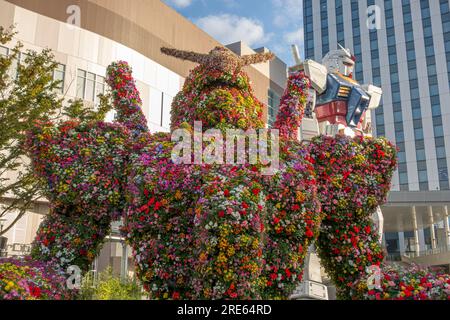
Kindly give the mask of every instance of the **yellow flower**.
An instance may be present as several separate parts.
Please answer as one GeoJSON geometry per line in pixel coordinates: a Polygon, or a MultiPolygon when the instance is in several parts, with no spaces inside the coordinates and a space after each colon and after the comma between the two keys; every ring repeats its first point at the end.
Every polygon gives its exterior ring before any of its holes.
{"type": "Polygon", "coordinates": [[[296,199],[297,201],[303,203],[306,198],[306,197],[302,192],[298,191],[296,193],[296,199]]]}
{"type": "Polygon", "coordinates": [[[175,199],[178,200],[182,199],[182,194],[183,196],[182,192],[181,192],[178,190],[177,190],[175,195],[175,199]]]}
{"type": "Polygon", "coordinates": [[[259,242],[257,238],[253,240],[252,247],[253,249],[257,249],[259,246],[259,242]]]}
{"type": "Polygon", "coordinates": [[[228,244],[227,240],[225,239],[221,239],[219,242],[219,248],[223,250],[225,250],[227,248],[228,244]]]}
{"type": "Polygon", "coordinates": [[[286,229],[289,234],[291,234],[295,232],[296,230],[296,229],[295,225],[291,225],[293,224],[289,225],[286,229]]]}

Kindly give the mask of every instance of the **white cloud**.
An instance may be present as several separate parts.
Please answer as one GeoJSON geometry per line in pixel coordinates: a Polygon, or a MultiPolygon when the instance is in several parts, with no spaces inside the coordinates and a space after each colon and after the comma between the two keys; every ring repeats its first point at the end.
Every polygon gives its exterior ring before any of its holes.
{"type": "Polygon", "coordinates": [[[166,2],[180,8],[185,8],[191,5],[193,1],[194,0],[166,0],[166,2]]]}
{"type": "Polygon", "coordinates": [[[274,25],[281,28],[286,27],[293,24],[298,25],[302,23],[302,10],[303,0],[272,0],[273,5],[275,14],[273,20],[274,25]]]}
{"type": "Polygon", "coordinates": [[[223,14],[219,15],[212,15],[200,18],[195,21],[198,26],[223,44],[228,44],[239,41],[243,41],[250,46],[261,45],[269,41],[272,34],[267,34],[265,33],[263,24],[258,20],[229,14],[223,14]]]}
{"type": "Polygon", "coordinates": [[[290,44],[296,44],[303,43],[304,36],[303,32],[303,28],[297,28],[299,29],[292,31],[294,32],[288,32],[283,35],[283,37],[284,41],[290,44]]]}

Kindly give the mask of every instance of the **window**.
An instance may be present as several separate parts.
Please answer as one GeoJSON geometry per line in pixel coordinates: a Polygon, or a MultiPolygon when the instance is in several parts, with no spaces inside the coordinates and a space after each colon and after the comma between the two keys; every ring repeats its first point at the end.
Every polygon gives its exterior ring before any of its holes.
{"type": "Polygon", "coordinates": [[[280,104],[280,98],[274,91],[269,89],[268,94],[268,120],[269,126],[271,126],[275,123],[278,112],[279,102],[280,104]]]}
{"type": "Polygon", "coordinates": [[[394,112],[394,121],[397,122],[402,122],[402,112],[400,111],[398,112],[394,112]]]}
{"type": "Polygon", "coordinates": [[[423,130],[422,128],[417,128],[419,129],[415,129],[414,132],[415,138],[416,140],[420,140],[424,139],[423,130]]]}
{"type": "Polygon", "coordinates": [[[416,151],[416,160],[419,161],[425,161],[426,159],[425,149],[419,149],[417,150],[416,151]]]}
{"type": "Polygon", "coordinates": [[[0,56],[7,56],[9,52],[9,49],[7,47],[1,46],[0,47],[0,56]]]}
{"type": "Polygon", "coordinates": [[[84,99],[85,95],[86,79],[86,71],[85,71],[78,69],[77,82],[77,97],[81,99],[84,99]]]}
{"type": "Polygon", "coordinates": [[[54,71],[53,77],[54,81],[58,81],[61,83],[58,85],[57,92],[62,94],[64,92],[64,88],[65,70],[65,65],[59,63],[54,71]]]}
{"type": "Polygon", "coordinates": [[[439,125],[434,127],[434,131],[435,137],[443,137],[444,135],[443,126],[441,125],[439,125]]]}
{"type": "Polygon", "coordinates": [[[446,151],[444,146],[439,146],[441,147],[436,147],[436,154],[438,159],[445,158],[446,158],[446,151]]]}
{"type": "Polygon", "coordinates": [[[413,119],[416,120],[421,119],[422,115],[421,117],[421,110],[419,109],[412,109],[412,111],[413,119]]]}
{"type": "Polygon", "coordinates": [[[84,100],[93,102],[98,103],[98,95],[104,93],[105,89],[105,78],[89,72],[79,69],[78,68],[77,79],[77,97],[84,100]]]}
{"type": "Polygon", "coordinates": [[[420,184],[419,182],[419,187],[420,191],[427,191],[429,190],[429,186],[428,182],[421,182],[420,184]]]}
{"type": "Polygon", "coordinates": [[[400,184],[407,184],[408,182],[408,176],[407,172],[401,172],[403,173],[399,173],[399,180],[400,184]]]}

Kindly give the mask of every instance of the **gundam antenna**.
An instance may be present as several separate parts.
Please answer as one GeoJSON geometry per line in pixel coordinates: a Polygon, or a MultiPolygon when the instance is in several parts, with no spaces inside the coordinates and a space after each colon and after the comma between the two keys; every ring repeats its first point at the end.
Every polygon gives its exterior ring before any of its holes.
{"type": "Polygon", "coordinates": [[[352,56],[350,50],[345,48],[339,43],[338,42],[338,46],[341,47],[339,48],[345,51],[349,56],[352,56]]]}
{"type": "Polygon", "coordinates": [[[300,65],[301,64],[301,60],[298,47],[297,45],[293,44],[291,47],[293,58],[294,56],[294,60],[296,65],[300,65]]]}

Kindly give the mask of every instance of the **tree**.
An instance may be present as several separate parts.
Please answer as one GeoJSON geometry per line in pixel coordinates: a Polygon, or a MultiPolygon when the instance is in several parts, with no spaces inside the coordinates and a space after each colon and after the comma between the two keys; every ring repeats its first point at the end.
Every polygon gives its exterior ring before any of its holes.
{"type": "MultiPolygon", "coordinates": [[[[54,72],[58,65],[50,49],[45,49],[39,53],[28,49],[25,54],[21,53],[23,46],[20,42],[9,50],[9,55],[0,55],[0,204],[0,220],[12,211],[15,215],[13,221],[0,231],[0,235],[6,233],[26,212],[35,201],[42,197],[40,190],[40,181],[33,173],[23,146],[27,132],[36,121],[58,120],[64,118],[77,118],[80,122],[102,120],[107,112],[111,109],[108,96],[102,96],[100,106],[97,111],[86,108],[80,100],[65,102],[65,97],[61,95],[61,81],[54,80],[54,72]]],[[[0,26],[0,44],[5,45],[10,42],[17,33],[12,28],[6,29],[0,26]]]]}

